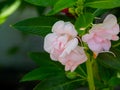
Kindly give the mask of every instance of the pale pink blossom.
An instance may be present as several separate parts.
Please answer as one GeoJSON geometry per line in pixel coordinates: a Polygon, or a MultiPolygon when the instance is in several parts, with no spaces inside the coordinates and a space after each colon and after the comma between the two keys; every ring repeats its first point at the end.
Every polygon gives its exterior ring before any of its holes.
{"type": "Polygon", "coordinates": [[[82,40],[87,43],[89,48],[95,53],[96,53],[96,56],[99,52],[100,53],[104,51],[109,51],[109,50],[111,46],[111,41],[109,40],[111,40],[115,41],[119,39],[120,38],[116,35],[120,32],[119,29],[119,25],[117,24],[117,20],[115,16],[111,14],[110,14],[104,19],[103,23],[93,25],[93,27],[89,30],[89,34],[86,34],[82,36],[82,40]]]}
{"type": "Polygon", "coordinates": [[[65,65],[65,69],[66,71],[71,70],[71,72],[75,70],[78,65],[84,63],[87,59],[87,57],[84,51],[83,47],[81,47],[77,46],[74,50],[72,50],[69,54],[64,57],[59,57],[59,61],[64,65],[65,65]]]}
{"type": "Polygon", "coordinates": [[[65,64],[65,70],[67,71],[69,70],[74,71],[77,66],[82,63],[86,61],[87,59],[87,58],[83,49],[84,48],[78,47],[78,40],[77,37],[76,39],[77,33],[74,27],[70,22],[59,21],[57,22],[53,25],[52,30],[53,33],[48,34],[45,38],[44,41],[44,46],[45,52],[46,50],[49,54],[50,52],[50,56],[52,60],[61,62],[64,66],[65,64]]]}
{"type": "Polygon", "coordinates": [[[74,27],[72,23],[69,22],[59,21],[55,23],[52,28],[52,32],[53,32],[60,35],[62,34],[66,34],[70,36],[75,37],[77,36],[77,32],[74,27]]]}

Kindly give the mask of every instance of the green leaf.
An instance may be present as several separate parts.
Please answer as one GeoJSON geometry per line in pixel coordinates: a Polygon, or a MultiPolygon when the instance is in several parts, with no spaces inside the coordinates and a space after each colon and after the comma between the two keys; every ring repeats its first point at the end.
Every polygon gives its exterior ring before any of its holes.
{"type": "Polygon", "coordinates": [[[26,33],[29,33],[41,36],[43,36],[43,37],[47,34],[51,32],[52,25],[58,20],[58,19],[51,17],[46,17],[40,16],[42,17],[28,19],[21,21],[11,26],[17,29],[26,33]]]}
{"type": "Polygon", "coordinates": [[[59,68],[60,70],[64,70],[63,67],[64,66],[59,63],[54,61],[53,62],[50,58],[50,55],[47,53],[46,53],[33,52],[29,53],[30,58],[35,62],[37,62],[35,63],[42,67],[43,67],[47,66],[45,67],[50,66],[54,66],[55,68],[59,68]]]}
{"type": "Polygon", "coordinates": [[[102,14],[107,12],[111,10],[109,9],[98,9],[100,8],[96,9],[93,13],[94,16],[97,17],[101,16],[102,14]]]}
{"type": "Polygon", "coordinates": [[[30,52],[29,55],[29,56],[34,62],[40,66],[44,66],[47,65],[45,66],[51,65],[53,64],[50,64],[54,62],[51,62],[50,55],[47,53],[34,52],[30,52]]]}
{"type": "Polygon", "coordinates": [[[0,14],[0,24],[4,23],[6,21],[7,17],[11,15],[12,13],[16,11],[21,4],[21,0],[16,0],[15,2],[10,5],[6,5],[1,9],[0,14]]]}
{"type": "Polygon", "coordinates": [[[48,6],[52,6],[59,0],[24,0],[27,2],[35,5],[42,6],[46,6],[44,7],[48,6]]]}
{"type": "Polygon", "coordinates": [[[110,86],[116,86],[120,85],[120,78],[114,77],[113,77],[108,81],[110,82],[108,82],[110,86]]]}
{"type": "Polygon", "coordinates": [[[99,77],[100,77],[102,82],[105,82],[101,84],[104,84],[105,86],[110,79],[115,73],[114,71],[116,70],[112,70],[109,68],[107,68],[100,64],[98,64],[99,77]]]}
{"type": "Polygon", "coordinates": [[[113,48],[117,48],[120,49],[120,39],[116,41],[112,41],[112,46],[113,48]]]}
{"type": "Polygon", "coordinates": [[[69,80],[64,76],[66,75],[58,75],[60,76],[56,76],[45,80],[39,83],[33,90],[75,90],[75,88],[79,85],[76,83],[82,80],[80,79],[69,80]]]}
{"type": "Polygon", "coordinates": [[[92,22],[94,17],[93,16],[91,13],[86,13],[81,15],[77,18],[77,19],[75,23],[75,27],[80,35],[82,35],[87,31],[85,29],[89,26],[90,26],[92,22]]]}
{"type": "Polygon", "coordinates": [[[101,53],[97,58],[98,61],[106,67],[107,67],[118,70],[120,71],[120,50],[116,49],[111,49],[111,51],[116,55],[114,56],[113,54],[109,53],[101,53]]]}
{"type": "Polygon", "coordinates": [[[108,9],[118,7],[120,7],[120,0],[97,0],[89,2],[88,2],[84,5],[88,7],[97,8],[108,9]]]}
{"type": "Polygon", "coordinates": [[[42,80],[46,78],[49,78],[51,76],[57,75],[61,73],[65,73],[60,70],[54,67],[46,66],[48,67],[41,67],[34,70],[26,74],[21,80],[21,81],[25,81],[38,80],[42,80]]]}
{"type": "Polygon", "coordinates": [[[57,13],[62,10],[66,8],[68,8],[72,6],[76,3],[77,0],[59,0],[54,6],[53,10],[52,11],[48,13],[48,15],[52,15],[57,13]]]}

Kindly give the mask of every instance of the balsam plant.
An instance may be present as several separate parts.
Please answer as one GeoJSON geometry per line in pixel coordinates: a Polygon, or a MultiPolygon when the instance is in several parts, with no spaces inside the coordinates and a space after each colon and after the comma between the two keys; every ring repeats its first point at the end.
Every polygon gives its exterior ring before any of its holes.
{"type": "MultiPolygon", "coordinates": [[[[78,88],[85,87],[90,89],[88,90],[115,90],[115,87],[120,85],[120,48],[119,31],[120,33],[119,27],[120,13],[119,15],[120,7],[120,0],[25,0],[25,2],[30,4],[36,6],[39,13],[39,17],[31,18],[18,22],[11,26],[16,29],[26,33],[37,35],[44,38],[44,46],[45,52],[29,52],[29,56],[35,61],[38,66],[36,69],[31,71],[24,76],[20,81],[31,81],[35,80],[40,81],[33,90],[77,90],[78,88]]],[[[14,3],[17,8],[19,4],[14,3]]]]}

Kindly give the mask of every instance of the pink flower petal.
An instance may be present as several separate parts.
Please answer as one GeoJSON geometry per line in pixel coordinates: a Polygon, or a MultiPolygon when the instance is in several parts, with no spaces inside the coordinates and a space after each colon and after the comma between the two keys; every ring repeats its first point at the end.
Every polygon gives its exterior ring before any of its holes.
{"type": "Polygon", "coordinates": [[[109,51],[110,47],[111,47],[111,43],[110,40],[107,40],[103,41],[103,43],[101,43],[104,51],[109,51]]]}
{"type": "Polygon", "coordinates": [[[64,57],[77,47],[78,43],[78,42],[77,38],[75,38],[71,40],[65,45],[65,48],[63,52],[60,56],[60,57],[64,57]]]}
{"type": "Polygon", "coordinates": [[[56,34],[52,33],[48,34],[44,39],[44,50],[48,52],[49,53],[50,53],[53,47],[53,43],[56,39],[58,36],[56,34]]]}
{"type": "Polygon", "coordinates": [[[115,16],[111,14],[108,14],[110,15],[106,15],[108,16],[104,19],[103,24],[105,28],[110,28],[114,26],[117,22],[117,20],[115,16]]]}
{"type": "Polygon", "coordinates": [[[55,23],[52,28],[52,32],[53,32],[60,35],[63,34],[67,34],[73,37],[76,37],[77,36],[77,32],[74,27],[72,23],[69,22],[59,21],[55,23]]]}
{"type": "Polygon", "coordinates": [[[119,27],[118,23],[117,25],[117,20],[115,16],[111,14],[109,14],[105,19],[103,22],[104,23],[96,24],[89,30],[89,34],[86,34],[82,36],[82,40],[87,43],[89,48],[95,53],[97,53],[97,56],[100,52],[105,51],[109,51],[110,47],[111,47],[111,43],[110,40],[117,40],[120,38],[116,35],[120,32],[119,27]]]}
{"type": "Polygon", "coordinates": [[[90,33],[92,34],[84,34],[86,35],[82,36],[82,40],[85,42],[89,41],[92,37],[93,39],[94,33],[90,33]]]}
{"type": "Polygon", "coordinates": [[[53,25],[52,30],[53,33],[58,33],[56,34],[62,33],[62,32],[64,28],[64,23],[65,25],[64,21],[60,20],[61,21],[58,21],[53,25]]]}
{"type": "Polygon", "coordinates": [[[77,66],[83,63],[87,60],[87,57],[85,53],[83,48],[78,46],[70,53],[70,54],[65,57],[63,57],[65,58],[61,60],[62,59],[58,60],[62,63],[63,61],[64,63],[66,72],[67,71],[69,70],[74,71],[75,70],[77,66]],[[66,61],[64,62],[63,60],[64,60],[66,61]]]}
{"type": "Polygon", "coordinates": [[[72,23],[68,22],[66,22],[64,28],[64,33],[68,34],[73,37],[76,37],[77,35],[77,30],[76,32],[75,28],[72,23]]]}
{"type": "Polygon", "coordinates": [[[93,40],[95,39],[92,39],[87,42],[87,43],[90,49],[94,52],[98,52],[98,53],[102,51],[102,47],[100,43],[97,43],[93,40]]]}

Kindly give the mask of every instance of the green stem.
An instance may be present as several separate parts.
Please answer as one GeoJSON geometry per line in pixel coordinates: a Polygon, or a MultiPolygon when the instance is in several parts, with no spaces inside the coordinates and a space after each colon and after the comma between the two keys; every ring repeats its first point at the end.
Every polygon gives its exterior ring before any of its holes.
{"type": "Polygon", "coordinates": [[[95,90],[94,80],[93,76],[92,63],[90,60],[90,57],[88,57],[88,59],[86,63],[87,71],[88,76],[87,80],[88,78],[89,90],[95,90]]]}

